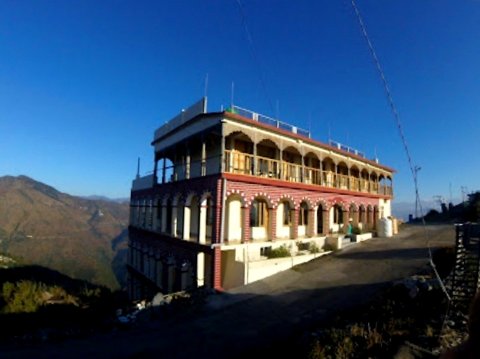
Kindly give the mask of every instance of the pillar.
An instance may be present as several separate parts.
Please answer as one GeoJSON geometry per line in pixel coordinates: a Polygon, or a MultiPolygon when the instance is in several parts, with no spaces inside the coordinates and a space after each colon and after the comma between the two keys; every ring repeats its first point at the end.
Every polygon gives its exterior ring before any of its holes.
{"type": "Polygon", "coordinates": [[[253,145],[253,160],[252,171],[252,175],[256,176],[257,174],[257,145],[255,142],[253,145]]]}
{"type": "Polygon", "coordinates": [[[370,208],[370,206],[367,210],[367,229],[371,231],[372,230],[373,230],[374,217],[373,216],[373,208],[370,208]]]}
{"type": "Polygon", "coordinates": [[[242,234],[242,242],[249,242],[251,239],[250,215],[250,209],[248,206],[244,206],[240,208],[243,213],[243,220],[242,227],[243,225],[242,234]]]}
{"type": "Polygon", "coordinates": [[[201,287],[205,285],[205,253],[201,252],[200,251],[197,255],[196,277],[196,282],[197,287],[201,287]]]}
{"type": "Polygon", "coordinates": [[[349,211],[346,209],[342,208],[342,226],[341,231],[344,232],[345,232],[346,229],[349,221],[349,211]]]}
{"type": "Polygon", "coordinates": [[[270,208],[268,209],[269,213],[269,215],[268,213],[269,218],[268,239],[273,241],[275,240],[277,236],[276,232],[277,226],[277,208],[270,208]]]}
{"type": "Polygon", "coordinates": [[[219,290],[223,290],[221,283],[221,250],[218,246],[214,248],[213,257],[214,262],[213,269],[213,285],[214,289],[219,290]]]}
{"type": "Polygon", "coordinates": [[[353,220],[353,226],[358,227],[359,223],[359,212],[358,208],[352,209],[351,216],[353,220]]]}
{"type": "Polygon", "coordinates": [[[306,236],[309,237],[313,237],[315,234],[316,221],[315,210],[316,209],[312,208],[308,210],[308,218],[307,223],[308,221],[306,232],[306,236]]]}
{"type": "Polygon", "coordinates": [[[328,208],[322,209],[323,212],[322,217],[323,222],[322,229],[322,233],[324,234],[328,234],[330,231],[330,212],[328,208]]]}
{"type": "Polygon", "coordinates": [[[293,225],[293,232],[292,239],[297,239],[298,237],[298,228],[299,212],[299,208],[295,208],[295,209],[293,212],[293,216],[292,221],[293,219],[292,227],[293,225]]]}
{"type": "Polygon", "coordinates": [[[183,239],[185,240],[189,240],[190,238],[190,234],[191,214],[191,210],[190,206],[185,205],[184,207],[183,224],[183,239]]]}
{"type": "Polygon", "coordinates": [[[174,237],[178,236],[177,235],[177,222],[178,218],[177,211],[178,207],[172,203],[172,207],[171,209],[172,213],[171,220],[171,232],[170,234],[174,237]]]}
{"type": "Polygon", "coordinates": [[[205,176],[206,174],[206,144],[203,134],[202,136],[202,140],[201,157],[201,176],[205,176]]]}
{"type": "Polygon", "coordinates": [[[207,212],[207,206],[205,203],[208,200],[204,199],[203,204],[200,205],[199,227],[199,231],[198,235],[200,244],[205,244],[206,242],[206,232],[207,212]]]}

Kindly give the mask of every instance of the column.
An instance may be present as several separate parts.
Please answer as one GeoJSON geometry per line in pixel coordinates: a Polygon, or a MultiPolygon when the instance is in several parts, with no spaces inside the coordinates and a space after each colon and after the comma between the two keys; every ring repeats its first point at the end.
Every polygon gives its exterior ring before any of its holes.
{"type": "Polygon", "coordinates": [[[313,237],[315,234],[316,221],[315,210],[316,209],[312,208],[308,210],[308,222],[307,226],[306,235],[308,237],[313,237]]]}
{"type": "Polygon", "coordinates": [[[359,210],[358,208],[354,208],[352,211],[351,216],[353,220],[353,223],[352,223],[354,227],[358,227],[359,225],[359,210]]]}
{"type": "Polygon", "coordinates": [[[202,136],[202,140],[201,157],[201,176],[205,176],[206,174],[206,160],[207,162],[206,155],[206,144],[205,139],[203,134],[202,136]]]}
{"type": "Polygon", "coordinates": [[[242,227],[243,225],[242,236],[242,243],[249,242],[251,239],[250,216],[250,212],[249,207],[245,206],[240,209],[243,213],[243,220],[242,227]]]}
{"type": "Polygon", "coordinates": [[[187,142],[186,153],[185,170],[185,179],[189,179],[190,178],[191,168],[191,161],[190,150],[187,142]]]}
{"type": "Polygon", "coordinates": [[[269,213],[269,218],[268,239],[273,241],[276,239],[277,235],[276,236],[277,220],[277,208],[271,208],[273,209],[268,209],[269,213]]]}
{"type": "Polygon", "coordinates": [[[157,176],[158,164],[158,160],[155,155],[154,169],[154,173],[153,171],[154,177],[154,182],[155,184],[159,181],[157,181],[158,177],[157,176]]]}
{"type": "Polygon", "coordinates": [[[205,204],[207,200],[205,199],[199,207],[200,212],[199,221],[199,235],[198,233],[199,239],[199,243],[201,244],[205,244],[206,242],[206,232],[207,212],[207,205],[205,204]]]}
{"type": "Polygon", "coordinates": [[[286,176],[285,175],[283,165],[283,150],[281,149],[280,148],[279,153],[279,172],[276,176],[276,178],[283,179],[285,179],[286,176]]]}
{"type": "Polygon", "coordinates": [[[330,215],[329,210],[327,207],[326,209],[322,209],[323,212],[322,217],[323,224],[322,225],[322,233],[324,234],[328,234],[330,231],[330,215]]]}
{"type": "Polygon", "coordinates": [[[304,178],[305,180],[305,159],[303,155],[301,157],[301,167],[300,182],[305,183],[304,178]]]}
{"type": "Polygon", "coordinates": [[[191,210],[190,206],[185,205],[184,207],[183,224],[183,239],[185,240],[189,240],[190,238],[190,232],[191,214],[191,210]]]}
{"type": "Polygon", "coordinates": [[[225,138],[222,133],[221,138],[221,147],[220,164],[220,172],[225,172],[225,138]]]}
{"type": "Polygon", "coordinates": [[[171,222],[171,230],[170,234],[174,237],[178,236],[177,235],[177,222],[178,218],[177,211],[178,206],[176,203],[175,206],[172,202],[172,206],[171,211],[172,211],[171,222]]]}
{"type": "Polygon", "coordinates": [[[292,239],[297,239],[298,237],[298,227],[299,213],[299,209],[297,208],[295,208],[293,212],[293,216],[292,220],[293,222],[292,224],[293,228],[292,239]]]}
{"type": "Polygon", "coordinates": [[[213,266],[213,283],[214,289],[219,290],[223,290],[223,289],[221,285],[221,250],[219,247],[215,247],[213,254],[214,265],[213,266]]]}
{"type": "Polygon", "coordinates": [[[252,175],[256,176],[257,174],[257,145],[255,142],[253,145],[253,162],[252,171],[252,175]]]}
{"type": "Polygon", "coordinates": [[[367,228],[370,232],[373,228],[373,221],[374,223],[373,214],[373,208],[369,207],[367,209],[367,228]]]}
{"type": "Polygon", "coordinates": [[[343,224],[342,228],[342,232],[345,233],[348,225],[349,219],[349,211],[346,209],[342,208],[342,224],[343,224]]]}

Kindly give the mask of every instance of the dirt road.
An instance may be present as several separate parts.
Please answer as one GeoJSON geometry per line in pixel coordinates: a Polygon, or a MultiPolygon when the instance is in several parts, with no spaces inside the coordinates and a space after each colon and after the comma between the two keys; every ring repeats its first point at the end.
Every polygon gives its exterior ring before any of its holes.
{"type": "Polygon", "coordinates": [[[322,257],[266,279],[226,293],[211,296],[201,314],[191,317],[152,322],[131,330],[101,335],[82,340],[73,340],[60,343],[0,353],[0,358],[148,358],[152,357],[173,358],[222,358],[243,357],[255,350],[267,351],[270,346],[287,341],[296,333],[303,331],[311,325],[320,323],[339,310],[347,309],[367,301],[377,292],[394,281],[404,278],[428,266],[428,245],[433,249],[454,245],[454,227],[449,225],[426,227],[406,226],[393,238],[376,238],[347,247],[333,254],[322,257]]]}

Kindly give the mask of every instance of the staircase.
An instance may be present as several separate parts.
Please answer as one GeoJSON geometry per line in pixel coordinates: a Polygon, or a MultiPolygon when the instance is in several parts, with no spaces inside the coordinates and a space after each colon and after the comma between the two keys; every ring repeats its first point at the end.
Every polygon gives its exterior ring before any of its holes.
{"type": "Polygon", "coordinates": [[[450,283],[451,294],[453,302],[457,305],[468,308],[480,285],[479,277],[480,261],[480,224],[465,223],[456,225],[455,264],[450,283]]]}

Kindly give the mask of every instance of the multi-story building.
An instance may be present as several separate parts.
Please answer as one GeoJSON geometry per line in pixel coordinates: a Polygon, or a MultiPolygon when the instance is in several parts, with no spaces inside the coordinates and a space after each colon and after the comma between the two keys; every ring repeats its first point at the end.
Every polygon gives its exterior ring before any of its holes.
{"type": "Polygon", "coordinates": [[[155,131],[153,142],[154,152],[153,172],[143,177],[137,176],[132,185],[129,236],[129,288],[132,298],[146,297],[159,291],[165,293],[204,286],[220,289],[243,285],[275,272],[266,257],[270,249],[284,245],[294,255],[299,243],[312,242],[320,249],[328,238],[344,231],[349,221],[364,232],[374,232],[379,218],[391,216],[392,184],[393,170],[345,146],[335,143],[326,144],[313,140],[308,132],[268,117],[233,106],[226,111],[207,113],[205,97],[169,121],[155,131]]]}

